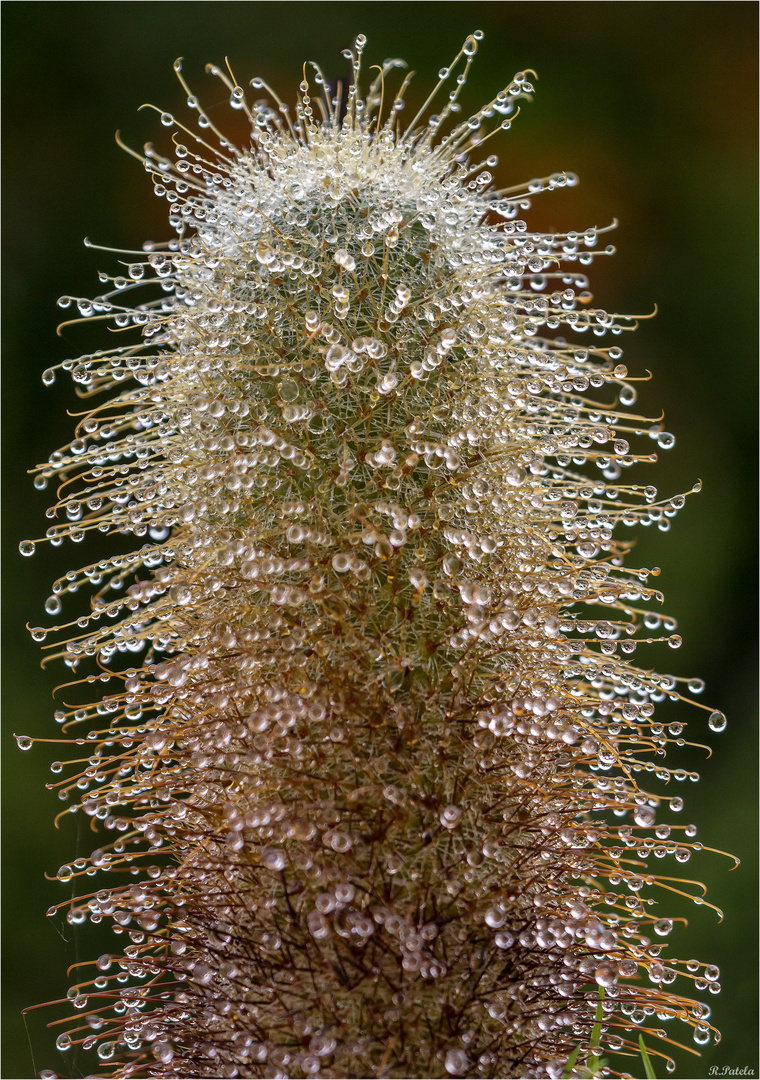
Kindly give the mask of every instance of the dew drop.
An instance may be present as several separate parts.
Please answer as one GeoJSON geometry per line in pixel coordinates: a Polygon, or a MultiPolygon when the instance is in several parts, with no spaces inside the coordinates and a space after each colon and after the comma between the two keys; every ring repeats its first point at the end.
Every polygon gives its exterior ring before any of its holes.
{"type": "Polygon", "coordinates": [[[174,1056],[174,1050],[171,1042],[167,1040],[161,1040],[154,1043],[152,1049],[153,1056],[161,1063],[168,1064],[174,1056]]]}
{"type": "Polygon", "coordinates": [[[456,828],[461,818],[461,812],[460,808],[454,805],[447,805],[441,812],[439,816],[439,820],[444,827],[450,830],[456,828]]]}
{"type": "Polygon", "coordinates": [[[468,1067],[468,1058],[464,1051],[456,1049],[446,1051],[445,1066],[447,1072],[450,1076],[459,1077],[463,1076],[466,1072],[468,1067]]]}
{"type": "Polygon", "coordinates": [[[261,857],[262,863],[270,869],[280,871],[284,869],[285,865],[285,857],[282,851],[272,848],[266,848],[262,853],[261,857]]]}
{"type": "Polygon", "coordinates": [[[33,555],[36,549],[34,541],[26,540],[19,543],[19,550],[22,555],[27,557],[33,555]]]}
{"type": "Polygon", "coordinates": [[[350,849],[352,845],[352,838],[347,834],[339,832],[335,832],[330,839],[330,845],[332,849],[339,853],[344,853],[350,849]]]}
{"type": "Polygon", "coordinates": [[[727,717],[720,711],[716,710],[711,713],[708,720],[708,724],[711,730],[715,732],[722,732],[727,727],[727,717]]]}
{"type": "Polygon", "coordinates": [[[19,749],[24,751],[28,750],[32,747],[33,743],[33,739],[27,736],[22,736],[18,735],[20,736],[15,736],[19,749]]]}
{"type": "Polygon", "coordinates": [[[618,977],[618,968],[616,964],[608,962],[599,966],[594,973],[595,980],[600,987],[608,988],[616,985],[618,977]]]}
{"type": "Polygon", "coordinates": [[[636,809],[633,816],[636,824],[642,827],[649,827],[653,825],[655,820],[655,813],[653,809],[647,806],[636,807],[636,809]]]}
{"type": "Polygon", "coordinates": [[[503,911],[500,907],[491,907],[485,912],[484,920],[489,927],[493,929],[496,929],[503,925],[505,919],[505,915],[503,911]]]}

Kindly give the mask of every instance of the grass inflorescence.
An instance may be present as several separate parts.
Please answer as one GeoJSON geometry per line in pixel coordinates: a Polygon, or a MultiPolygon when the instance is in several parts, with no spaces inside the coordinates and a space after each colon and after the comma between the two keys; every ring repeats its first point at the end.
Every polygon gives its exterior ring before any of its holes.
{"type": "Polygon", "coordinates": [[[586,272],[597,256],[610,254],[602,229],[539,235],[522,218],[534,193],[575,183],[565,172],[499,191],[490,141],[532,95],[531,72],[522,72],[472,117],[461,120],[459,99],[480,37],[473,34],[410,123],[399,122],[408,80],[390,90],[399,61],[387,61],[361,90],[363,37],[356,39],[347,94],[307,67],[294,111],[257,79],[246,92],[230,70],[213,69],[251,133],[244,148],[227,138],[186,86],[198,131],[162,112],[174,151],[138,154],[168,208],[175,238],[130,254],[101,297],[61,301],[116,331],[102,350],[64,363],[87,406],[72,441],[37,469],[37,484],[60,483],[47,539],[55,545],[93,533],[134,536],[139,543],[59,579],[46,606],[53,617],[78,589],[92,594],[90,611],[33,635],[72,671],[57,719],[76,752],[54,785],[72,813],[89,818],[98,848],[57,872],[78,894],[64,906],[71,923],[112,921],[114,950],[75,970],[71,1016],[57,1046],[98,1051],[98,1077],[615,1076],[614,1054],[640,1054],[640,1033],[667,1050],[666,1021],[683,1020],[699,1043],[710,1037],[709,1011],[690,991],[718,987],[716,967],[669,957],[665,941],[675,922],[659,908],[671,892],[703,900],[701,885],[650,865],[686,862],[699,844],[678,818],[684,772],[663,757],[684,726],[657,720],[657,703],[700,693],[701,684],[634,665],[638,642],[680,644],[674,620],[658,612],[657,570],[627,566],[631,544],[619,531],[641,523],[666,528],[685,500],[626,480],[626,470],[674,444],[659,422],[632,412],[637,392],[617,343],[638,321],[593,307],[586,272]]]}

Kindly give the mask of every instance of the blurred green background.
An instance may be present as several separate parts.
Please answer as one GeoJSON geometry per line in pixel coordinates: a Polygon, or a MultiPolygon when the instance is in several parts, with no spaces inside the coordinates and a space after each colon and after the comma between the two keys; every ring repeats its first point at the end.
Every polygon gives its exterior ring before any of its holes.
{"type": "MultiPolygon", "coordinates": [[[[464,102],[475,108],[527,66],[538,71],[537,95],[509,134],[491,144],[501,158],[496,177],[505,185],[565,168],[580,174],[579,188],[538,197],[528,217],[532,227],[572,229],[618,221],[616,258],[595,263],[592,282],[597,303],[609,311],[660,312],[623,343],[631,372],[656,376],[640,391],[640,408],[655,417],[662,408],[678,443],[646,477],[666,495],[688,490],[699,476],[705,489],[689,500],[668,536],[643,530],[635,558],[641,565],[661,565],[667,611],[679,619],[685,646],[676,654],[642,656],[642,662],[708,681],[704,700],[727,713],[730,726],[714,743],[712,760],[684,751],[678,763],[703,772],[699,786],[687,785],[684,818],[698,823],[703,843],[741,856],[742,867],[728,874],[728,860],[706,853],[688,864],[688,875],[703,879],[727,918],[694,908],[688,929],[670,938],[674,953],[719,963],[724,992],[709,1001],[724,1040],[697,1059],[680,1056],[678,1077],[706,1077],[710,1066],[757,1070],[756,350],[757,6],[753,3],[256,3],[5,3],[3,4],[3,469],[5,508],[3,519],[3,840],[3,1077],[32,1077],[41,1067],[68,1070],[39,1011],[21,1020],[20,1008],[66,994],[65,967],[108,946],[44,913],[65,895],[42,875],[93,846],[72,827],[55,832],[51,821],[61,804],[44,787],[55,746],[18,753],[11,733],[55,737],[51,691],[65,670],[43,672],[23,624],[44,622],[43,603],[54,577],[84,560],[87,552],[64,547],[20,559],[18,540],[44,533],[46,494],[36,492],[24,472],[70,438],[76,398],[62,380],[46,391],[39,381],[43,368],[102,342],[102,334],[75,328],[56,338],[57,296],[97,294],[96,270],[114,271],[117,257],[82,249],[84,235],[102,244],[138,248],[144,239],[166,239],[165,211],[137,163],[115,147],[115,129],[134,147],[165,134],[153,113],[136,111],[145,101],[184,114],[184,99],[170,66],[182,54],[187,78],[219,123],[231,115],[219,84],[204,74],[204,63],[228,58],[241,83],[260,74],[292,102],[303,59],[316,59],[332,78],[347,74],[340,53],[360,31],[368,35],[367,63],[399,55],[418,73],[406,112],[474,28],[485,32],[464,102]]],[[[702,711],[681,709],[696,742],[708,735],[702,711]]]]}

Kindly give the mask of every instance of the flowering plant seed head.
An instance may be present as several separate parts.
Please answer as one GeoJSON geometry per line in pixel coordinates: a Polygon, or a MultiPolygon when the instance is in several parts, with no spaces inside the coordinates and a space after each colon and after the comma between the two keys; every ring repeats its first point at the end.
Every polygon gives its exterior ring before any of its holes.
{"type": "Polygon", "coordinates": [[[139,541],[58,580],[46,608],[54,616],[79,588],[91,593],[90,610],[58,626],[47,651],[70,667],[77,701],[55,714],[77,751],[56,786],[70,813],[89,818],[99,846],[56,875],[83,887],[65,906],[70,923],[112,921],[115,950],[75,969],[72,1017],[57,1047],[96,1050],[102,1077],[552,1077],[585,1075],[599,1053],[638,1051],[638,1035],[673,1042],[659,1025],[681,1019],[701,1043],[710,1037],[709,1011],[689,990],[718,988],[716,967],[668,957],[665,941],[676,920],[659,910],[662,894],[703,895],[650,863],[686,862],[696,847],[693,828],[669,820],[683,808],[677,785],[688,773],[665,765],[664,754],[684,725],[657,722],[655,704],[679,696],[684,680],[633,665],[638,641],[681,644],[647,570],[624,565],[631,546],[619,529],[654,522],[665,532],[684,500],[626,480],[625,471],[675,442],[659,423],[627,411],[637,396],[616,341],[638,321],[592,307],[586,274],[605,230],[536,234],[521,216],[533,193],[576,183],[564,172],[499,191],[490,142],[532,94],[531,72],[523,72],[468,120],[459,119],[460,95],[481,35],[473,34],[408,124],[399,122],[409,78],[390,90],[399,61],[385,61],[362,90],[362,35],[348,55],[353,73],[345,97],[315,67],[305,68],[294,113],[259,79],[246,91],[229,71],[212,68],[251,130],[242,148],[221,132],[183,81],[199,132],[162,113],[175,145],[169,157],[148,145],[141,157],[177,237],[144,246],[96,299],[62,299],[117,332],[102,350],[65,363],[83,400],[111,391],[80,419],[74,440],[37,469],[37,486],[60,482],[47,539],[54,545],[98,532],[139,541]]]}

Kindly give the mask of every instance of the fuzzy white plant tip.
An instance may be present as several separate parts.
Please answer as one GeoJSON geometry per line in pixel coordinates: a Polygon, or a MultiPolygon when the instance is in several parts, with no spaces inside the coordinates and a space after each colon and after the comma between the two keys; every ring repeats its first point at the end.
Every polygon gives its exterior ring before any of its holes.
{"type": "MultiPolygon", "coordinates": [[[[525,71],[467,119],[459,103],[481,35],[474,33],[406,123],[400,121],[410,82],[395,59],[367,70],[357,37],[345,91],[307,64],[293,110],[259,79],[244,88],[229,69],[212,68],[248,133],[238,146],[204,110],[175,64],[191,110],[186,123],[160,112],[168,149],[138,154],[167,208],[175,238],[129,253],[96,299],[62,298],[105,329],[102,350],[63,363],[87,405],[72,442],[36,469],[36,485],[60,484],[46,539],[54,545],[103,532],[103,555],[56,581],[46,610],[65,621],[32,634],[71,670],[57,719],[73,760],[52,766],[64,813],[87,819],[96,847],[57,872],[77,895],[61,904],[71,923],[112,923],[113,950],[76,968],[58,1049],[85,1053],[69,1066],[102,1077],[504,1077],[619,1076],[616,1054],[639,1053],[639,1034],[661,1065],[683,1024],[698,1045],[718,1036],[692,990],[719,990],[716,967],[670,957],[666,940],[676,921],[660,905],[672,892],[704,902],[702,886],[674,875],[700,845],[680,817],[685,770],[665,764],[665,748],[682,739],[683,721],[657,704],[701,693],[702,683],[634,666],[637,643],[681,644],[648,569],[630,566],[629,526],[655,524],[664,532],[685,500],[627,480],[626,472],[675,442],[659,423],[630,411],[637,395],[618,342],[638,319],[594,308],[586,275],[595,258],[612,253],[601,228],[537,234],[523,216],[532,194],[577,182],[566,172],[499,190],[493,151],[534,88],[525,71]]],[[[723,730],[726,717],[697,703],[697,729],[723,730]]]]}

